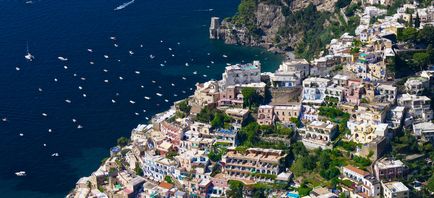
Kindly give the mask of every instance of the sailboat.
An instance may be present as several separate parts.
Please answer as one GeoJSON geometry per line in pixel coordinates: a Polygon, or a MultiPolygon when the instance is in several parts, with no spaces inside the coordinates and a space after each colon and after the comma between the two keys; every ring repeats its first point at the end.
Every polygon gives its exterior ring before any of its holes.
{"type": "Polygon", "coordinates": [[[29,52],[29,47],[27,42],[27,54],[24,56],[26,60],[27,59],[28,61],[32,61],[35,57],[29,52]]]}

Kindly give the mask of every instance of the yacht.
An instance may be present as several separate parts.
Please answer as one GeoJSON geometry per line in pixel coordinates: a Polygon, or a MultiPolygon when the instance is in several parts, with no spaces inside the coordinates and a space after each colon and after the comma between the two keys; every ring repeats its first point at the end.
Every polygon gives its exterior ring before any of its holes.
{"type": "Polygon", "coordinates": [[[64,57],[60,56],[57,58],[62,61],[67,61],[68,59],[64,57]]]}
{"type": "Polygon", "coordinates": [[[16,177],[17,176],[21,176],[19,177],[23,176],[26,176],[26,172],[24,171],[18,171],[20,172],[15,172],[16,177]]]}
{"type": "Polygon", "coordinates": [[[135,101],[132,100],[128,101],[132,104],[135,104],[135,101]]]}
{"type": "Polygon", "coordinates": [[[163,95],[160,93],[156,93],[157,96],[161,97],[163,95]]]}
{"type": "Polygon", "coordinates": [[[29,52],[29,48],[27,43],[27,54],[24,56],[26,60],[27,59],[28,61],[32,61],[35,57],[29,52]]]}

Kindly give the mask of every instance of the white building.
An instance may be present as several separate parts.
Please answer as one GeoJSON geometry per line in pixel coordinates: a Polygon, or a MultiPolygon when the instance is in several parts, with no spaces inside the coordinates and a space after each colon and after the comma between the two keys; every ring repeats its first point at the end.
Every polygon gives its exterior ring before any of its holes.
{"type": "Polygon", "coordinates": [[[384,183],[382,184],[383,190],[383,197],[386,198],[408,198],[409,196],[409,189],[403,183],[399,182],[390,182],[388,183],[384,183]]]}
{"type": "Polygon", "coordinates": [[[382,99],[387,101],[391,103],[391,104],[395,104],[396,103],[397,93],[397,87],[390,85],[382,84],[377,87],[377,89],[378,95],[381,96],[382,99]]]}
{"type": "Polygon", "coordinates": [[[224,89],[228,86],[233,85],[237,85],[255,83],[260,83],[261,81],[260,75],[261,73],[261,65],[259,61],[253,61],[253,63],[243,64],[238,64],[225,67],[225,71],[222,75],[222,81],[221,79],[222,88],[224,89]]]}
{"type": "Polygon", "coordinates": [[[175,161],[156,155],[150,155],[147,152],[143,158],[142,170],[143,170],[145,176],[159,182],[164,181],[164,177],[167,175],[173,176],[176,178],[178,178],[180,174],[178,170],[177,169],[177,164],[175,161]]]}
{"type": "Polygon", "coordinates": [[[398,103],[400,106],[404,106],[409,109],[409,115],[413,117],[414,123],[418,123],[431,121],[433,118],[433,112],[430,107],[431,99],[425,96],[419,96],[407,94],[402,94],[398,99],[398,103]]]}
{"type": "Polygon", "coordinates": [[[421,139],[427,141],[431,140],[434,141],[434,123],[430,122],[422,122],[424,123],[414,124],[413,127],[413,131],[415,135],[418,139],[421,139]]]}
{"type": "Polygon", "coordinates": [[[404,85],[408,94],[417,95],[421,95],[425,89],[429,87],[429,79],[420,77],[415,77],[417,78],[412,77],[414,78],[409,78],[405,83],[404,85]]]}
{"type": "Polygon", "coordinates": [[[310,77],[312,78],[308,78],[303,81],[303,90],[302,97],[303,103],[310,103],[319,104],[323,103],[325,96],[326,96],[325,92],[330,83],[330,80],[324,78],[320,78],[310,77]]]}

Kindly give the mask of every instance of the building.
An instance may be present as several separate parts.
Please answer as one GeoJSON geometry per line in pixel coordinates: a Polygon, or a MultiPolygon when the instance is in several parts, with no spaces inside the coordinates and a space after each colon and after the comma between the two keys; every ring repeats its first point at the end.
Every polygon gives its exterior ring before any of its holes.
{"type": "Polygon", "coordinates": [[[346,102],[353,104],[358,105],[360,101],[360,91],[363,86],[360,80],[348,80],[348,85],[344,88],[346,88],[344,94],[344,95],[346,102]]]}
{"type": "Polygon", "coordinates": [[[313,121],[312,123],[306,124],[304,128],[299,129],[299,133],[300,133],[302,137],[302,141],[305,146],[309,148],[318,148],[320,147],[324,149],[327,148],[331,148],[330,143],[333,139],[335,137],[337,130],[337,125],[331,122],[313,121]]]}
{"type": "Polygon", "coordinates": [[[276,120],[282,123],[287,124],[291,123],[291,118],[297,118],[300,116],[301,106],[301,105],[297,103],[293,103],[291,104],[275,106],[274,107],[274,113],[276,120]]]}
{"type": "Polygon", "coordinates": [[[407,79],[407,80],[404,85],[407,93],[409,94],[416,95],[421,95],[425,89],[427,89],[429,86],[429,79],[421,77],[414,77],[407,79]]]}
{"type": "Polygon", "coordinates": [[[224,173],[231,179],[256,182],[258,181],[265,182],[273,182],[273,180],[268,177],[264,177],[264,175],[272,175],[277,176],[281,171],[279,166],[282,161],[287,155],[281,150],[270,149],[252,148],[247,149],[244,153],[236,150],[235,147],[229,147],[226,153],[223,157],[222,161],[224,164],[224,173]]]}
{"type": "Polygon", "coordinates": [[[304,59],[295,59],[297,60],[292,60],[283,62],[279,67],[279,69],[275,71],[274,75],[271,76],[271,80],[273,87],[279,88],[284,87],[288,88],[289,87],[293,87],[301,84],[301,80],[308,76],[310,67],[308,62],[304,59]]]}
{"type": "Polygon", "coordinates": [[[349,197],[380,197],[381,188],[380,186],[380,182],[367,172],[353,166],[349,165],[348,165],[344,167],[343,166],[342,171],[343,177],[355,183],[355,184],[351,189],[347,189],[345,190],[350,191],[351,196],[349,197]]]}
{"type": "Polygon", "coordinates": [[[433,118],[433,112],[430,107],[431,101],[431,99],[425,96],[419,96],[407,94],[402,94],[398,99],[398,105],[403,106],[404,106],[409,109],[408,110],[409,115],[413,117],[414,123],[418,123],[431,121],[433,118]]]}
{"type": "Polygon", "coordinates": [[[191,102],[200,106],[200,107],[211,106],[215,106],[219,99],[219,86],[218,82],[214,81],[207,81],[209,82],[201,83],[197,83],[196,85],[196,89],[192,98],[191,102]]]}
{"type": "Polygon", "coordinates": [[[381,101],[387,101],[391,103],[391,104],[395,104],[396,103],[397,95],[397,87],[390,85],[382,84],[378,86],[377,87],[377,95],[381,97],[381,101]]]}
{"type": "Polygon", "coordinates": [[[383,123],[375,124],[366,123],[352,122],[350,121],[346,123],[351,132],[351,135],[350,140],[351,140],[358,143],[365,144],[369,143],[378,137],[385,137],[387,134],[388,124],[383,123]]]}
{"type": "Polygon", "coordinates": [[[177,172],[177,163],[174,161],[157,155],[153,155],[146,153],[143,159],[142,169],[144,173],[144,177],[145,176],[153,180],[158,182],[163,181],[165,176],[169,175],[178,178],[179,172],[177,172]]]}
{"type": "Polygon", "coordinates": [[[175,146],[173,147],[177,147],[179,146],[181,141],[184,137],[185,128],[179,125],[174,123],[170,123],[166,121],[162,121],[160,125],[160,129],[163,134],[165,134],[166,139],[167,139],[175,146]]]}
{"type": "Polygon", "coordinates": [[[252,83],[260,83],[261,81],[261,65],[259,61],[253,61],[253,63],[243,64],[239,64],[228,66],[225,68],[225,72],[222,74],[222,78],[221,83],[223,89],[231,85],[249,84],[252,83]]]}
{"type": "Polygon", "coordinates": [[[416,137],[424,141],[434,141],[434,123],[430,122],[424,122],[422,123],[414,124],[413,127],[413,132],[416,137]]]}
{"type": "Polygon", "coordinates": [[[401,127],[403,122],[405,110],[405,107],[401,106],[396,106],[392,108],[391,108],[389,112],[388,111],[387,122],[389,124],[389,128],[393,129],[397,129],[401,127]]]}
{"type": "Polygon", "coordinates": [[[408,187],[406,187],[403,183],[399,182],[391,182],[387,183],[383,183],[382,185],[383,191],[383,197],[386,198],[408,198],[410,193],[408,187]]]}
{"type": "Polygon", "coordinates": [[[391,181],[395,179],[403,177],[406,171],[406,167],[403,162],[399,160],[395,160],[388,158],[383,158],[381,159],[376,161],[374,167],[374,171],[375,175],[378,180],[382,180],[391,181]]]}
{"type": "Polygon", "coordinates": [[[273,125],[275,120],[274,111],[274,107],[270,105],[260,105],[258,109],[258,115],[257,120],[258,124],[263,125],[273,125]]]}
{"type": "Polygon", "coordinates": [[[329,79],[321,78],[316,78],[310,77],[312,78],[308,78],[303,81],[303,86],[302,99],[303,103],[308,103],[319,104],[323,103],[324,99],[326,95],[325,92],[327,88],[330,84],[330,80],[329,79]]]}
{"type": "Polygon", "coordinates": [[[236,108],[230,108],[226,110],[225,113],[230,116],[235,120],[235,123],[233,124],[241,125],[248,116],[249,115],[249,111],[248,109],[236,108]]]}
{"type": "Polygon", "coordinates": [[[211,132],[211,136],[215,141],[215,143],[225,143],[231,146],[236,146],[237,144],[236,138],[237,134],[237,130],[233,129],[225,129],[219,128],[221,129],[216,129],[212,134],[211,132]]]}

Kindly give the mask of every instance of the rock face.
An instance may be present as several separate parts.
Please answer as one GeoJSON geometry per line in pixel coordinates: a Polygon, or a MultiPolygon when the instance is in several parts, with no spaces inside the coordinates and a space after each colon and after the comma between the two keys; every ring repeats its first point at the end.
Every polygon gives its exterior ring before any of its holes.
{"type": "Polygon", "coordinates": [[[239,24],[235,24],[231,19],[226,19],[222,21],[219,31],[219,38],[224,40],[228,44],[235,44],[264,47],[270,51],[282,53],[292,49],[303,39],[303,32],[292,32],[283,36],[278,34],[282,26],[288,25],[286,21],[287,16],[293,12],[305,8],[309,5],[312,4],[316,6],[318,11],[323,10],[333,12],[335,0],[291,0],[293,1],[285,0],[258,0],[254,14],[254,23],[255,29],[253,30],[239,24]]]}

